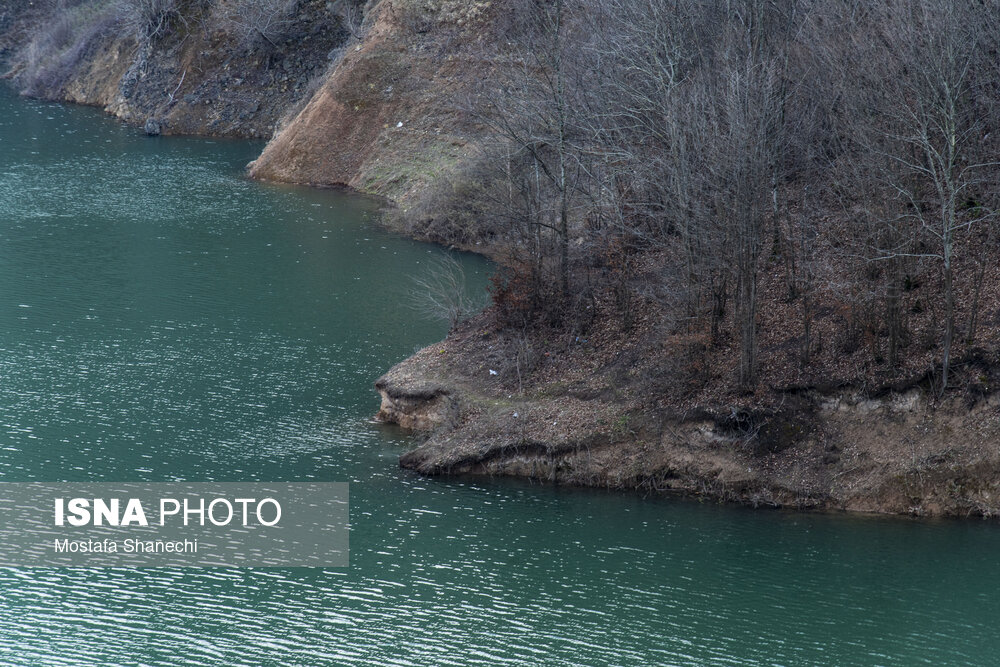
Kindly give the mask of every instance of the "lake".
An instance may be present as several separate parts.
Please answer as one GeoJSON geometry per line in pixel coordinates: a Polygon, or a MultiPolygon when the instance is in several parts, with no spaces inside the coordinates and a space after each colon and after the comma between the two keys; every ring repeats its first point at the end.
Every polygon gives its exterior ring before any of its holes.
{"type": "MultiPolygon", "coordinates": [[[[245,179],[242,168],[262,149],[259,143],[145,136],[92,110],[27,101],[0,91],[0,481],[334,481],[351,483],[351,566],[346,569],[0,569],[0,663],[14,665],[900,665],[989,664],[999,655],[1000,530],[992,523],[793,514],[498,480],[426,479],[398,468],[397,457],[413,443],[396,429],[371,423],[379,402],[372,382],[393,364],[445,335],[446,327],[411,308],[414,280],[446,251],[389,234],[378,227],[378,205],[348,193],[258,184],[245,179]]],[[[473,294],[482,294],[492,266],[478,257],[459,254],[473,294]]]]}

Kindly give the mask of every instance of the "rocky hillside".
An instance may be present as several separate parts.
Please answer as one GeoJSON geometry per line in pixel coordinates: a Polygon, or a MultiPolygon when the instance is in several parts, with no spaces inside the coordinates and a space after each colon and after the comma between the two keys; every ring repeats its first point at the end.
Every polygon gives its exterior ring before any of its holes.
{"type": "Polygon", "coordinates": [[[227,0],[180,2],[162,30],[152,37],[138,37],[122,18],[118,0],[28,4],[7,0],[0,2],[0,49],[6,56],[9,80],[25,95],[97,106],[127,122],[167,134],[274,138],[250,170],[254,178],[325,186],[344,185],[406,205],[421,188],[457,170],[474,151],[474,139],[482,132],[460,108],[487,66],[482,54],[490,50],[489,2],[410,0],[372,0],[368,2],[303,0],[293,3],[277,39],[240,40],[221,17],[227,0]]]}
{"type": "Polygon", "coordinates": [[[175,11],[165,15],[155,34],[142,34],[125,13],[120,2],[92,1],[77,3],[0,3],[3,36],[0,40],[9,68],[7,76],[24,95],[99,106],[123,120],[161,133],[263,138],[272,136],[281,118],[316,89],[350,37],[342,17],[329,10],[327,2],[304,0],[281,21],[281,29],[268,39],[246,40],[227,27],[221,3],[179,2],[175,11]]]}

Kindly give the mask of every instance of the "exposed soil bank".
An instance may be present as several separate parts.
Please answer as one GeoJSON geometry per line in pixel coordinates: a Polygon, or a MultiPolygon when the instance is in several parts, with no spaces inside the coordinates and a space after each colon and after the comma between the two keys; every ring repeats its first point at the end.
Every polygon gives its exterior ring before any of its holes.
{"type": "Polygon", "coordinates": [[[470,324],[442,343],[430,346],[395,367],[375,384],[383,399],[378,418],[421,431],[426,441],[401,458],[401,466],[429,475],[510,475],[563,484],[657,492],[675,492],[752,505],[934,516],[1000,515],[1000,401],[995,394],[980,399],[970,408],[965,397],[935,403],[922,385],[872,398],[852,389],[832,392],[802,391],[786,394],[772,410],[748,411],[729,405],[672,414],[651,407],[630,389],[614,386],[615,367],[590,361],[590,350],[567,351],[560,363],[581,366],[577,379],[555,372],[542,381],[521,385],[507,363],[514,351],[498,336],[470,324]]]}
{"type": "Polygon", "coordinates": [[[260,157],[249,166],[252,178],[315,185],[345,185],[358,190],[387,197],[405,209],[431,184],[456,171],[475,153],[475,140],[482,132],[462,109],[465,98],[472,93],[473,85],[489,71],[490,63],[482,57],[491,50],[485,10],[489,2],[456,2],[423,3],[415,1],[369,3],[363,40],[351,43],[316,93],[267,146],[260,157]]]}

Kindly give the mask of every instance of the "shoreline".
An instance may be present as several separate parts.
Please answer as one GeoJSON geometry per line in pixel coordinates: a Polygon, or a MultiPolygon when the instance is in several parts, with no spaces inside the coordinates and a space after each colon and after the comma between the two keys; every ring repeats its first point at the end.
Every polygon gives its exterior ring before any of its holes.
{"type": "Polygon", "coordinates": [[[721,409],[674,416],[631,402],[628,397],[609,398],[580,387],[572,390],[530,386],[519,395],[511,385],[484,373],[476,327],[470,325],[444,341],[424,349],[396,366],[375,383],[383,402],[376,419],[409,428],[423,442],[400,457],[401,467],[431,476],[515,477],[537,482],[701,499],[764,508],[922,517],[993,518],[1000,514],[1000,455],[990,443],[1000,441],[1000,426],[994,416],[1000,404],[1000,397],[991,395],[969,411],[958,397],[934,404],[920,386],[874,398],[848,390],[832,393],[810,392],[754,428],[752,435],[735,427],[721,409]]]}
{"type": "MultiPolygon", "coordinates": [[[[764,410],[747,401],[707,403],[694,409],[665,409],[640,382],[618,380],[628,375],[613,364],[588,366],[591,357],[619,344],[614,338],[588,349],[570,344],[538,344],[539,372],[525,381],[509,360],[521,354],[484,312],[443,340],[404,360],[375,383],[383,402],[377,418],[416,431],[425,441],[400,457],[400,465],[427,475],[481,475],[514,477],[559,484],[688,496],[753,506],[920,516],[1000,516],[1000,451],[989,443],[1000,442],[999,395],[985,394],[969,409],[958,394],[938,403],[919,380],[873,392],[844,387],[771,389],[764,410]]],[[[171,35],[149,55],[150,73],[127,91],[130,46],[128,40],[113,40],[93,50],[52,94],[53,101],[91,106],[138,128],[153,118],[166,134],[236,140],[269,138],[261,153],[246,169],[247,177],[269,184],[341,189],[376,199],[387,212],[379,222],[393,233],[497,259],[504,251],[500,240],[449,237],[447,230],[409,225],[402,216],[431,184],[459,173],[475,153],[476,133],[462,122],[441,132],[447,105],[443,90],[471,85],[476,73],[452,62],[439,62],[411,47],[405,69],[396,55],[409,47],[391,13],[375,2],[365,36],[355,43],[342,34],[336,37],[343,54],[333,61],[328,55],[331,37],[322,38],[320,3],[300,28],[314,46],[296,51],[290,39],[267,68],[253,67],[254,55],[237,52],[210,35],[171,35]],[[232,67],[247,69],[246,79],[231,75],[232,67]],[[195,64],[202,70],[198,77],[183,75],[195,64]]],[[[432,45],[434,33],[408,38],[432,45]]]]}

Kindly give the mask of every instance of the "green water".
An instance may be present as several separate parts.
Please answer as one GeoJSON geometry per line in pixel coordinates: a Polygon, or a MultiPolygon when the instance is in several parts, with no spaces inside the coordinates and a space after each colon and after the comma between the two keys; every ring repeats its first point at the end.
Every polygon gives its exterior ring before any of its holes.
{"type": "MultiPolygon", "coordinates": [[[[187,139],[148,139],[89,110],[25,102],[0,93],[0,480],[350,481],[351,485],[351,567],[346,570],[0,570],[0,665],[834,665],[995,664],[1000,658],[1000,529],[981,521],[931,523],[763,512],[509,482],[423,479],[396,468],[397,455],[410,444],[394,430],[369,423],[379,404],[371,382],[393,363],[445,334],[442,324],[421,319],[406,305],[413,278],[442,250],[385,234],[374,224],[372,203],[340,193],[264,186],[244,181],[241,170],[260,145],[187,139]]],[[[489,266],[474,257],[463,257],[472,289],[483,286],[489,266]]]]}

